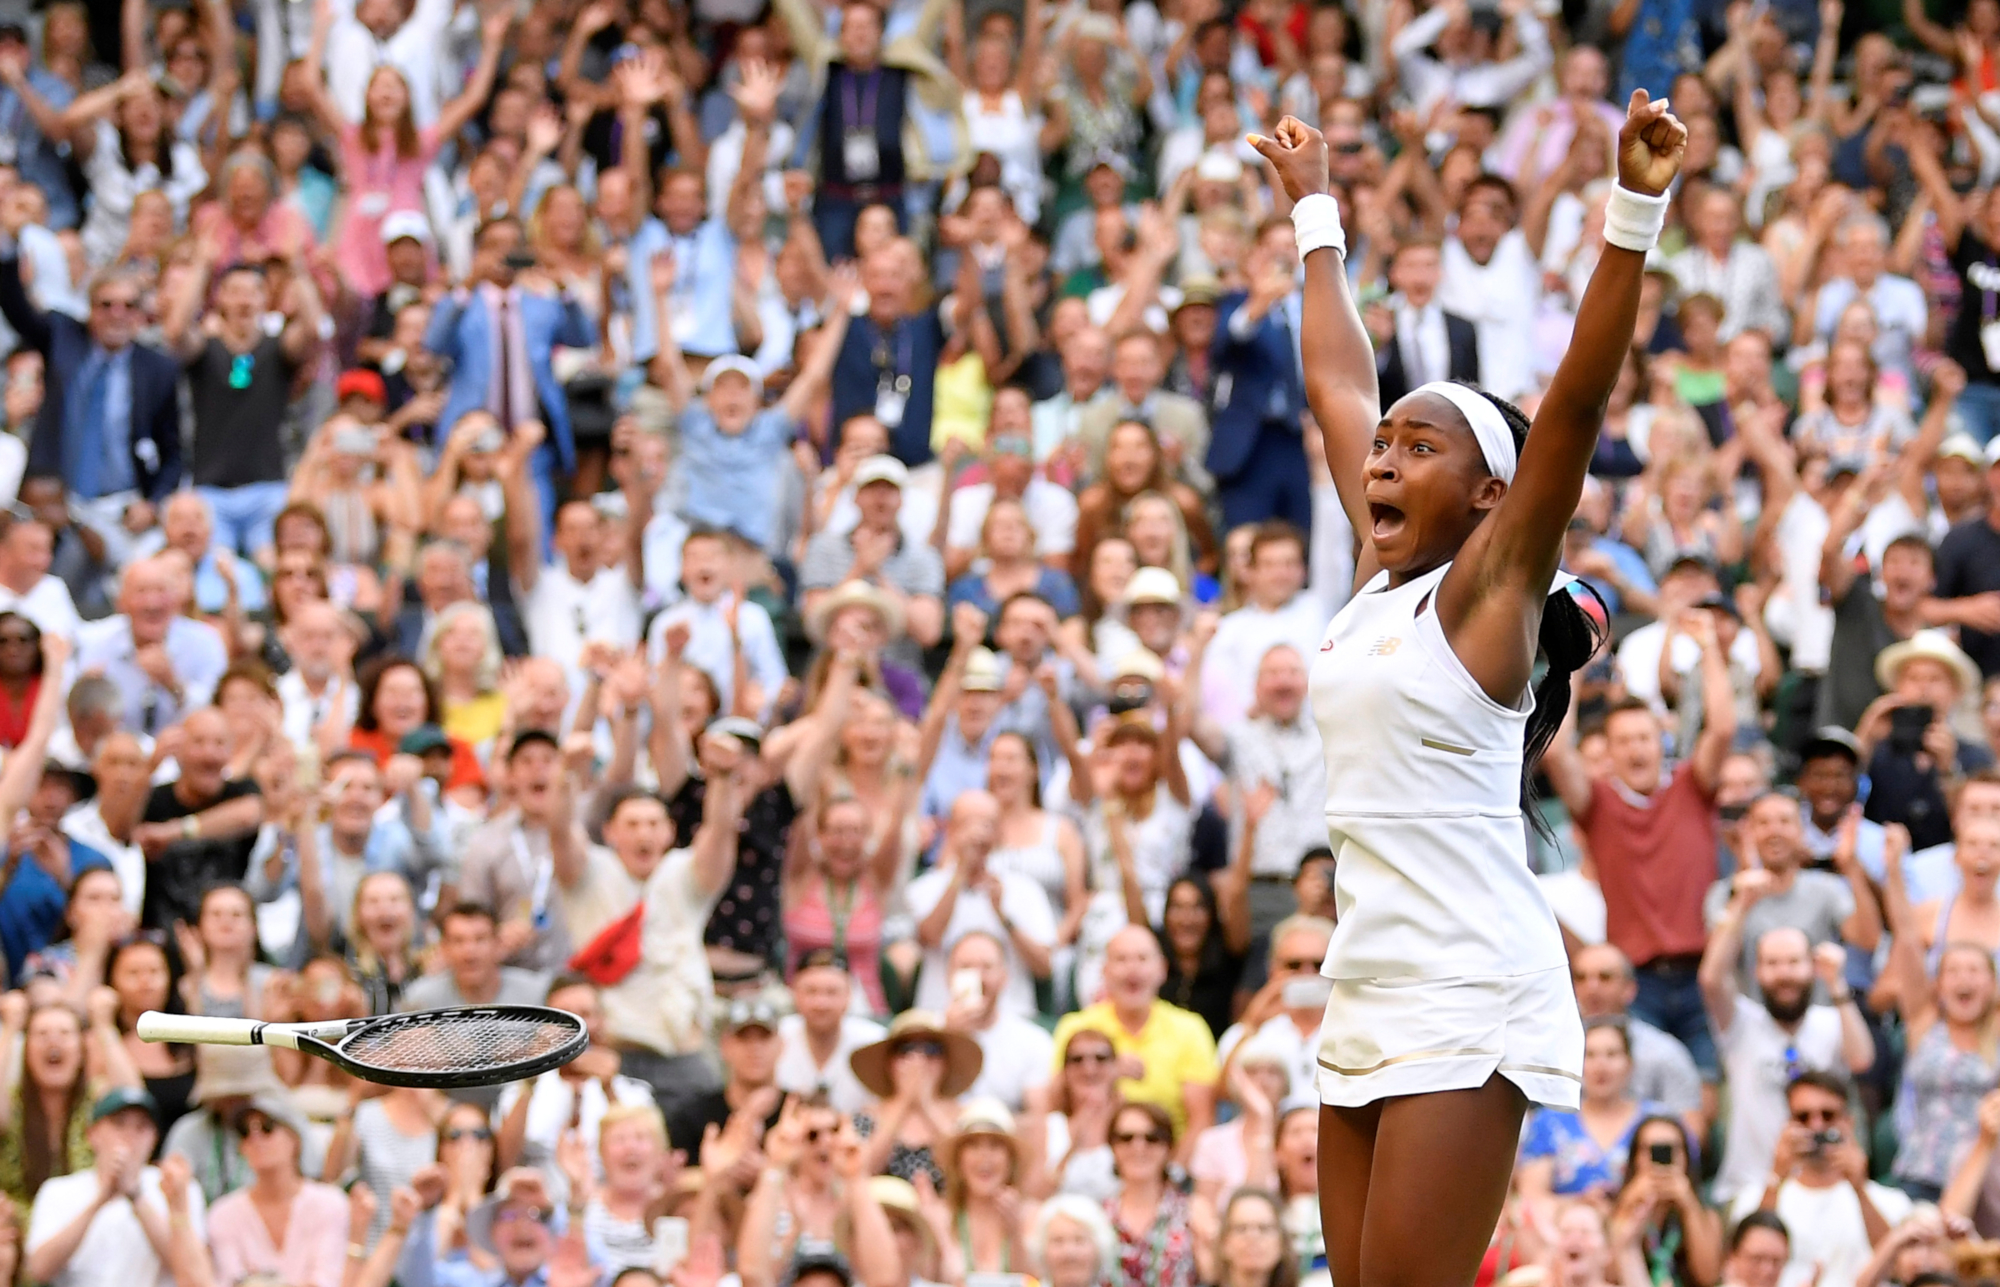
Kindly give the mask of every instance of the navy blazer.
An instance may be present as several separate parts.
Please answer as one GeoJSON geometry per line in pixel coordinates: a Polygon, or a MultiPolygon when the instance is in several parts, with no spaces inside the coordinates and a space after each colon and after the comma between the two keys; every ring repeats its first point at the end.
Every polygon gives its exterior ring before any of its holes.
{"type": "MultiPolygon", "coordinates": [[[[43,354],[46,368],[44,400],[32,430],[26,474],[63,476],[63,439],[68,391],[90,356],[95,343],[85,326],[65,313],[40,311],[31,301],[21,280],[18,257],[0,258],[0,310],[27,346],[43,354]]],[[[168,354],[136,343],[131,346],[130,373],[131,393],[130,430],[133,478],[142,497],[159,502],[181,484],[183,470],[181,413],[178,392],[180,364],[168,354]]]]}
{"type": "MultiPolygon", "coordinates": [[[[1448,378],[1477,383],[1480,377],[1476,327],[1472,322],[1448,312],[1444,314],[1448,353],[1448,378]]],[[[1392,335],[1386,344],[1377,349],[1378,384],[1380,404],[1385,410],[1415,387],[1417,383],[1406,373],[1400,348],[1400,336],[1392,335]]]]}
{"type": "Polygon", "coordinates": [[[1215,334],[1212,344],[1211,439],[1205,465],[1218,482],[1229,482],[1247,467],[1263,423],[1272,419],[1271,389],[1278,388],[1285,392],[1281,423],[1298,434],[1304,406],[1302,380],[1295,378],[1297,359],[1292,340],[1268,312],[1247,341],[1238,342],[1230,331],[1230,320],[1247,300],[1247,292],[1238,289],[1219,299],[1215,334]]]}

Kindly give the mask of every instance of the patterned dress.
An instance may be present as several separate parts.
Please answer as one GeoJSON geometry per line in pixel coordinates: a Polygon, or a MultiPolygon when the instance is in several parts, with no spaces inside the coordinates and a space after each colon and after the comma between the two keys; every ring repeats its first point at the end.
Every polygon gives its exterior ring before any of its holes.
{"type": "Polygon", "coordinates": [[[1113,1287],[1196,1287],[1195,1238],[1190,1223],[1190,1199],[1178,1189],[1169,1186],[1158,1205],[1152,1225],[1141,1231],[1128,1230],[1120,1220],[1118,1197],[1105,1201],[1105,1211],[1118,1235],[1118,1268],[1112,1276],[1113,1287]]]}

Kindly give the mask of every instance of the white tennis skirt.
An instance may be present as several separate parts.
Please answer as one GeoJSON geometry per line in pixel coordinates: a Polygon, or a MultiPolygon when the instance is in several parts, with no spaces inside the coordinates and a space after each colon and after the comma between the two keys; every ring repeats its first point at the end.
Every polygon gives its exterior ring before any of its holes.
{"type": "Polygon", "coordinates": [[[1316,1076],[1321,1103],[1337,1107],[1357,1107],[1386,1098],[1481,1087],[1496,1071],[1515,1084],[1533,1103],[1573,1109],[1579,1106],[1584,1043],[1581,1019],[1566,966],[1514,976],[1436,979],[1335,979],[1321,1030],[1316,1076]]]}

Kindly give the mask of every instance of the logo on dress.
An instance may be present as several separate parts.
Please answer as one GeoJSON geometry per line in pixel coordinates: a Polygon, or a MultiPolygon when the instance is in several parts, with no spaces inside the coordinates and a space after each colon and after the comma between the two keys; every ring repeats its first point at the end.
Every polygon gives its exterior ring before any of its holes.
{"type": "Polygon", "coordinates": [[[1400,637],[1388,636],[1381,636],[1370,647],[1367,655],[1374,657],[1385,657],[1394,654],[1400,646],[1402,641],[1400,637]]]}

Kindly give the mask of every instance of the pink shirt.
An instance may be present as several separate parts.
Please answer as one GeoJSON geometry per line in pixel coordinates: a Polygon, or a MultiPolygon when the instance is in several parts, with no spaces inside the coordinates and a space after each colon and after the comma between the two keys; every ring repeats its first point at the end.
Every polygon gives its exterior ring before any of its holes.
{"type": "Polygon", "coordinates": [[[359,125],[348,125],[340,135],[340,148],[348,201],[335,256],[349,287],[361,298],[369,298],[385,290],[391,281],[384,246],[381,239],[381,223],[389,213],[404,211],[426,213],[422,178],[442,145],[435,127],[418,130],[418,155],[408,158],[400,157],[393,148],[372,152],[365,146],[359,125]]]}
{"type": "Polygon", "coordinates": [[[347,1198],[338,1187],[307,1180],[293,1200],[282,1249],[273,1246],[269,1230],[253,1204],[247,1188],[236,1190],[219,1199],[208,1211],[208,1233],[218,1283],[231,1284],[252,1273],[276,1275],[290,1287],[341,1287],[350,1225],[347,1198]]]}

